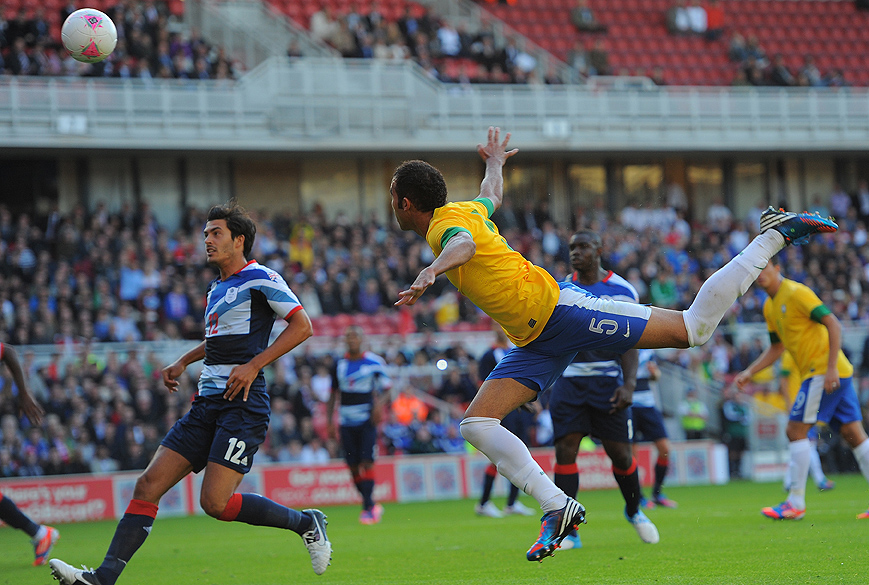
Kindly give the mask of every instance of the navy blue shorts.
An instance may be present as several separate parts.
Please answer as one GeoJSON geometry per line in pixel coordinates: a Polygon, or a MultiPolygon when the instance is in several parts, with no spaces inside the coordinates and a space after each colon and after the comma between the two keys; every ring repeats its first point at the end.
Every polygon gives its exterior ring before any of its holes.
{"type": "Polygon", "coordinates": [[[354,467],[365,461],[373,462],[375,458],[376,436],[376,429],[372,423],[368,422],[361,425],[355,426],[341,426],[340,431],[341,440],[345,453],[345,459],[349,467],[354,467]]]}
{"type": "Polygon", "coordinates": [[[247,403],[236,397],[231,403],[220,395],[208,396],[197,396],[188,412],[174,424],[161,443],[165,447],[178,453],[188,460],[197,474],[211,461],[245,474],[250,471],[254,455],[265,439],[270,417],[270,403],[268,394],[264,392],[250,392],[247,403]]]}
{"type": "Polygon", "coordinates": [[[633,348],[639,340],[651,314],[651,309],[647,306],[597,297],[571,283],[560,283],[561,292],[558,303],[539,337],[525,346],[513,348],[506,354],[486,379],[511,378],[538,392],[551,386],[575,357],[577,352],[590,349],[609,350],[621,353],[633,348]]]}
{"type": "Polygon", "coordinates": [[[656,441],[660,439],[668,437],[661,412],[657,408],[651,407],[640,407],[635,405],[631,407],[633,424],[633,428],[635,435],[634,442],[647,441],[656,441]]]}
{"type": "Polygon", "coordinates": [[[576,433],[593,436],[599,439],[630,443],[633,437],[630,408],[610,414],[612,405],[609,400],[620,383],[619,378],[609,377],[563,377],[558,379],[552,387],[549,405],[553,426],[553,437],[555,441],[569,434],[576,433]]]}

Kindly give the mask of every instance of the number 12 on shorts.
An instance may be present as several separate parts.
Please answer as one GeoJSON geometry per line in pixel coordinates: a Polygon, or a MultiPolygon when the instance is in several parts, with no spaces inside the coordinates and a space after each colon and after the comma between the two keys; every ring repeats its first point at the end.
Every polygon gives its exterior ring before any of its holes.
{"type": "Polygon", "coordinates": [[[246,443],[233,437],[228,440],[229,445],[226,453],[224,459],[236,465],[247,465],[247,457],[241,457],[246,448],[246,443]]]}

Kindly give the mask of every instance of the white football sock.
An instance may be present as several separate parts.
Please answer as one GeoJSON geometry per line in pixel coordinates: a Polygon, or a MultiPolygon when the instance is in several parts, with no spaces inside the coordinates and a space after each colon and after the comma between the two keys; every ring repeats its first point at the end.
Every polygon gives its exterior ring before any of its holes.
{"type": "Polygon", "coordinates": [[[869,483],[869,440],[865,440],[859,445],[851,450],[852,451],[858,463],[860,469],[864,477],[869,483]]]}
{"type": "Polygon", "coordinates": [[[740,296],[746,292],[772,257],[785,246],[783,235],[774,230],[768,230],[755,238],[742,252],[708,278],[701,287],[696,297],[689,308],[682,313],[691,347],[704,344],[712,335],[726,312],[740,296]]]}
{"type": "Polygon", "coordinates": [[[487,417],[467,417],[460,423],[461,435],[481,452],[485,454],[503,476],[537,500],[544,512],[558,510],[566,505],[566,496],[543,471],[532,457],[526,445],[517,437],[501,425],[499,419],[487,417]]]}
{"type": "Polygon", "coordinates": [[[819,486],[827,479],[824,473],[818,451],[817,450],[817,442],[815,442],[810,440],[811,447],[810,452],[810,473],[815,484],[819,486]]]}
{"type": "Polygon", "coordinates": [[[789,457],[787,469],[784,476],[783,481],[783,488],[785,491],[789,491],[792,480],[792,472],[793,464],[789,457]]]}
{"type": "Polygon", "coordinates": [[[792,467],[792,479],[790,487],[790,491],[787,499],[793,507],[800,511],[806,509],[805,498],[806,484],[809,470],[811,445],[808,439],[802,439],[788,443],[792,467]]]}
{"type": "Polygon", "coordinates": [[[47,533],[47,528],[43,525],[41,525],[38,530],[35,536],[31,539],[33,543],[37,543],[43,539],[47,533]]]}

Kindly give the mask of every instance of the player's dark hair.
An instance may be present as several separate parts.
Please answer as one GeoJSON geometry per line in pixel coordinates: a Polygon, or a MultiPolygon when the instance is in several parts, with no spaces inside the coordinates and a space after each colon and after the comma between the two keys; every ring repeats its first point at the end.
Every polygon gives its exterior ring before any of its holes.
{"type": "Polygon", "coordinates": [[[445,181],[440,171],[430,164],[420,160],[404,161],[396,170],[393,176],[395,191],[399,199],[406,198],[412,202],[417,210],[424,212],[431,211],[446,204],[447,198],[447,190],[445,181]]]}
{"type": "Polygon", "coordinates": [[[254,221],[249,217],[248,212],[233,199],[226,204],[213,206],[209,211],[207,217],[207,221],[222,220],[224,219],[233,239],[239,236],[244,236],[244,242],[243,251],[245,259],[249,258],[255,238],[256,232],[256,226],[254,221]]]}
{"type": "Polygon", "coordinates": [[[594,241],[598,243],[598,245],[602,245],[602,239],[599,233],[592,229],[587,228],[583,228],[576,231],[573,235],[573,237],[586,236],[594,241]]]}

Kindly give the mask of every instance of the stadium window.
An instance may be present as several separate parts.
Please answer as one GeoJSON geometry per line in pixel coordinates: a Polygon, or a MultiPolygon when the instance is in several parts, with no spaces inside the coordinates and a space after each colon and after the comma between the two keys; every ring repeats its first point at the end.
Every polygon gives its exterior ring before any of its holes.
{"type": "Polygon", "coordinates": [[[569,166],[567,170],[568,180],[568,203],[573,215],[572,219],[571,228],[578,228],[581,224],[586,225],[593,219],[596,212],[607,213],[606,168],[602,165],[584,165],[574,164],[569,166]]]}
{"type": "Polygon", "coordinates": [[[725,199],[723,189],[723,175],[721,164],[717,163],[696,163],[688,165],[686,171],[689,195],[693,205],[693,216],[695,220],[703,221],[707,216],[708,209],[714,203],[729,204],[725,199]]]}
{"type": "Polygon", "coordinates": [[[664,173],[662,164],[639,164],[635,165],[626,165],[622,168],[621,179],[624,196],[623,205],[633,204],[635,207],[653,209],[665,205],[666,201],[663,178],[664,173]]]}
{"type": "Polygon", "coordinates": [[[746,219],[753,209],[763,209],[769,202],[769,185],[767,164],[763,162],[741,162],[734,165],[734,175],[733,210],[735,218],[746,219]]]}
{"type": "Polygon", "coordinates": [[[528,207],[539,210],[547,210],[551,207],[549,175],[545,163],[517,164],[513,167],[507,166],[504,170],[504,189],[505,199],[509,198],[516,213],[528,207]]]}

